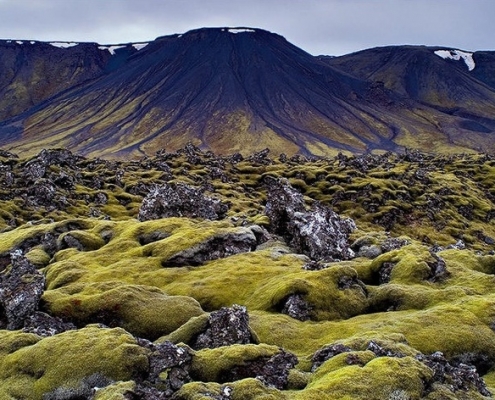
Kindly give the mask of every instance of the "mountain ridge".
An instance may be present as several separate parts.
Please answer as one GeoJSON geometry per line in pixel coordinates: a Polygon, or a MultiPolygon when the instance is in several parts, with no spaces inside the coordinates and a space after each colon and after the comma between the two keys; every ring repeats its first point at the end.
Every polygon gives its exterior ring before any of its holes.
{"type": "MultiPolygon", "coordinates": [[[[54,52],[65,52],[78,62],[80,79],[54,86],[47,96],[38,101],[31,96],[20,114],[2,117],[5,107],[0,107],[0,146],[28,153],[37,151],[42,147],[66,147],[81,154],[114,158],[150,155],[163,148],[172,150],[184,147],[188,142],[220,154],[258,151],[266,147],[281,153],[323,156],[339,152],[362,153],[374,151],[402,151],[408,147],[439,152],[482,151],[494,144],[495,121],[491,116],[495,110],[495,92],[491,86],[491,53],[483,52],[484,61],[467,74],[455,60],[443,59],[433,51],[454,49],[406,46],[369,49],[339,57],[316,57],[293,45],[281,36],[262,29],[243,27],[197,28],[185,33],[159,37],[153,41],[118,45],[100,45],[93,43],[57,42],[73,45],[54,52]],[[75,51],[88,47],[90,69],[84,69],[75,51]],[[398,59],[382,53],[390,51],[411,53],[398,59]],[[370,75],[368,69],[381,63],[380,71],[370,75]],[[446,85],[451,81],[463,84],[446,85]]],[[[0,81],[0,93],[5,90],[0,81]]]]}

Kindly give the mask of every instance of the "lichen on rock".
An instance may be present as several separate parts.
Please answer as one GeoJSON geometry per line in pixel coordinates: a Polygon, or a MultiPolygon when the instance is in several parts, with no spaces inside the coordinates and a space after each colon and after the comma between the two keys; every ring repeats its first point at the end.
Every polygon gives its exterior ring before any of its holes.
{"type": "Polygon", "coordinates": [[[13,330],[18,329],[23,327],[25,321],[34,314],[38,307],[39,301],[43,293],[45,284],[45,277],[23,256],[21,251],[17,250],[10,254],[10,266],[0,274],[0,306],[3,310],[4,318],[0,319],[0,327],[13,330]]]}
{"type": "Polygon", "coordinates": [[[211,197],[205,196],[201,190],[182,183],[176,183],[172,184],[164,184],[160,186],[155,186],[144,199],[139,211],[138,218],[141,221],[170,217],[182,217],[201,218],[215,220],[223,218],[228,210],[228,206],[219,200],[211,197]]]}
{"type": "Polygon", "coordinates": [[[210,313],[207,324],[204,331],[198,334],[192,345],[193,349],[212,348],[237,344],[246,344],[254,342],[253,336],[249,326],[249,316],[245,306],[234,305],[230,308],[223,308],[217,311],[210,313]]]}
{"type": "Polygon", "coordinates": [[[329,208],[317,202],[307,211],[302,195],[298,192],[285,180],[279,180],[267,179],[268,194],[265,212],[270,219],[270,225],[273,232],[284,237],[295,250],[304,254],[315,260],[344,260],[354,257],[354,253],[350,248],[348,241],[349,235],[356,227],[355,222],[348,218],[342,218],[329,208]]]}

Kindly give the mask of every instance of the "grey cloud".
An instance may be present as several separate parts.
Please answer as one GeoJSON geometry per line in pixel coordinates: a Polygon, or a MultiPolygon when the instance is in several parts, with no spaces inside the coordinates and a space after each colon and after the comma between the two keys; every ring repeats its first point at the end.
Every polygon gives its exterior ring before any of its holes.
{"type": "Polygon", "coordinates": [[[495,2],[491,0],[292,0],[139,0],[0,0],[0,37],[14,39],[93,41],[101,43],[114,43],[149,40],[168,34],[179,33],[205,26],[249,26],[263,28],[280,34],[296,45],[313,54],[342,54],[371,47],[395,44],[419,44],[457,47],[468,50],[493,49],[494,25],[491,20],[495,12],[495,2]]]}

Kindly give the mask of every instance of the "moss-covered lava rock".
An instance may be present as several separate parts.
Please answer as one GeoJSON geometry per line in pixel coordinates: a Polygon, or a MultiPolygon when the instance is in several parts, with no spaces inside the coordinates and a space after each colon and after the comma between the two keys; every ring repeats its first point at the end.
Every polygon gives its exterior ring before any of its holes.
{"type": "Polygon", "coordinates": [[[0,323],[0,398],[44,400],[65,398],[118,399],[164,398],[185,399],[484,399],[495,391],[495,158],[485,155],[432,156],[413,152],[310,160],[300,157],[271,159],[266,151],[245,159],[241,156],[218,157],[189,146],[183,150],[126,162],[85,159],[64,150],[47,150],[28,160],[0,151],[0,323]],[[187,214],[155,215],[151,218],[138,217],[159,187],[180,188],[198,195],[167,202],[167,196],[161,196],[157,211],[172,210],[188,199],[187,214]],[[317,235],[337,238],[342,245],[331,247],[317,235]],[[193,213],[205,207],[212,212],[218,207],[216,214],[193,213]],[[273,190],[274,182],[285,189],[273,190]]]}

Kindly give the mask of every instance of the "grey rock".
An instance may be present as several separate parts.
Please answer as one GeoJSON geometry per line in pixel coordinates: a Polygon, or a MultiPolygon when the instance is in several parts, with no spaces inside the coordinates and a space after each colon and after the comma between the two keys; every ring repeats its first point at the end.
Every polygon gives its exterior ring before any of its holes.
{"type": "Polygon", "coordinates": [[[193,349],[214,348],[236,344],[249,344],[255,341],[252,335],[249,325],[249,317],[245,306],[234,305],[230,308],[221,308],[220,310],[212,312],[209,317],[207,326],[204,332],[198,335],[198,336],[192,345],[193,349]]]}
{"type": "Polygon", "coordinates": [[[217,220],[223,218],[228,210],[228,206],[217,199],[205,196],[202,190],[190,186],[182,183],[173,183],[154,187],[144,199],[139,210],[138,219],[144,221],[170,217],[179,217],[200,218],[212,220],[217,220]]]}
{"type": "Polygon", "coordinates": [[[35,313],[38,307],[39,301],[43,293],[45,285],[45,277],[23,256],[21,251],[17,250],[10,254],[10,268],[7,267],[0,275],[0,305],[3,310],[5,316],[3,322],[0,316],[0,325],[6,325],[6,329],[13,330],[22,328],[26,320],[35,313]]]}
{"type": "Polygon", "coordinates": [[[432,391],[434,382],[446,385],[453,392],[470,390],[474,389],[484,396],[493,397],[485,383],[478,373],[474,366],[461,363],[454,365],[447,360],[441,352],[436,352],[430,355],[419,354],[415,358],[433,370],[433,377],[427,383],[427,392],[432,391]]]}
{"type": "Polygon", "coordinates": [[[356,228],[354,221],[348,218],[342,218],[331,209],[317,202],[307,211],[302,194],[293,188],[286,179],[267,179],[268,195],[265,213],[270,219],[270,227],[274,233],[282,236],[297,251],[306,255],[315,260],[344,260],[353,258],[354,254],[348,243],[349,234],[356,228]]]}
{"type": "Polygon", "coordinates": [[[255,153],[247,158],[247,160],[256,165],[268,165],[272,163],[272,162],[268,157],[268,155],[270,151],[267,147],[265,149],[255,153]]]}
{"type": "Polygon", "coordinates": [[[312,363],[312,370],[313,372],[326,361],[339,354],[353,351],[349,347],[339,343],[329,345],[325,346],[314,353],[311,359],[312,363]]]}
{"type": "Polygon", "coordinates": [[[396,352],[386,348],[380,345],[376,342],[372,340],[373,341],[370,341],[366,349],[371,351],[378,357],[396,357],[400,358],[405,356],[401,353],[396,352]]]}
{"type": "Polygon", "coordinates": [[[151,353],[148,358],[149,360],[149,366],[148,375],[136,379],[137,384],[135,389],[126,393],[126,399],[145,399],[149,400],[160,399],[168,399],[186,383],[190,382],[191,378],[189,374],[192,359],[192,355],[190,349],[186,347],[180,347],[168,341],[162,343],[156,344],[145,339],[137,338],[138,345],[147,348],[151,353]]]}
{"type": "Polygon", "coordinates": [[[392,271],[396,264],[397,263],[391,262],[384,262],[380,268],[378,272],[378,283],[381,284],[385,284],[390,282],[391,276],[392,271]]]}
{"type": "Polygon", "coordinates": [[[137,384],[135,388],[131,391],[124,392],[124,398],[127,400],[167,400],[172,397],[168,396],[163,392],[152,386],[148,386],[143,384],[137,384]]]}
{"type": "Polygon", "coordinates": [[[398,249],[411,243],[410,242],[410,241],[406,239],[400,238],[388,238],[380,244],[381,249],[383,253],[390,252],[390,251],[398,249]]]}
{"type": "Polygon", "coordinates": [[[363,257],[371,259],[373,259],[377,257],[382,254],[382,250],[380,246],[376,245],[371,245],[369,246],[362,246],[359,250],[357,254],[358,257],[363,257]]]}
{"type": "Polygon", "coordinates": [[[94,399],[97,390],[105,387],[113,383],[113,381],[98,373],[96,373],[82,379],[82,380],[79,386],[74,388],[68,387],[60,387],[51,392],[43,394],[43,400],[69,400],[86,399],[90,400],[94,399]]]}
{"type": "Polygon", "coordinates": [[[94,195],[94,201],[95,205],[103,205],[107,204],[108,200],[108,195],[103,192],[99,192],[94,195]]]}
{"type": "Polygon", "coordinates": [[[153,352],[149,358],[150,362],[150,372],[148,381],[157,386],[169,396],[182,387],[183,385],[191,380],[189,372],[192,356],[187,348],[179,347],[169,341],[153,346],[153,352]],[[165,381],[160,376],[163,372],[167,372],[165,381]]]}
{"type": "Polygon", "coordinates": [[[285,301],[282,308],[281,312],[293,318],[301,321],[305,321],[311,318],[312,311],[312,307],[304,298],[301,294],[291,294],[285,301]]]}
{"type": "Polygon", "coordinates": [[[267,386],[282,390],[287,388],[289,371],[298,363],[297,356],[282,349],[278,353],[269,358],[265,357],[261,357],[258,359],[246,362],[242,365],[236,366],[225,372],[222,377],[222,382],[229,382],[243,379],[251,377],[259,380],[267,386]]]}
{"type": "Polygon", "coordinates": [[[64,332],[68,330],[72,330],[77,329],[75,325],[69,322],[65,322],[60,318],[51,316],[45,313],[38,311],[36,311],[25,320],[24,323],[23,332],[36,334],[39,336],[46,337],[55,335],[64,332]]]}
{"type": "Polygon", "coordinates": [[[430,254],[434,260],[427,262],[428,266],[429,266],[431,271],[428,280],[432,282],[437,282],[442,281],[448,278],[450,274],[447,269],[446,262],[439,256],[434,252],[430,250],[430,254]]]}

